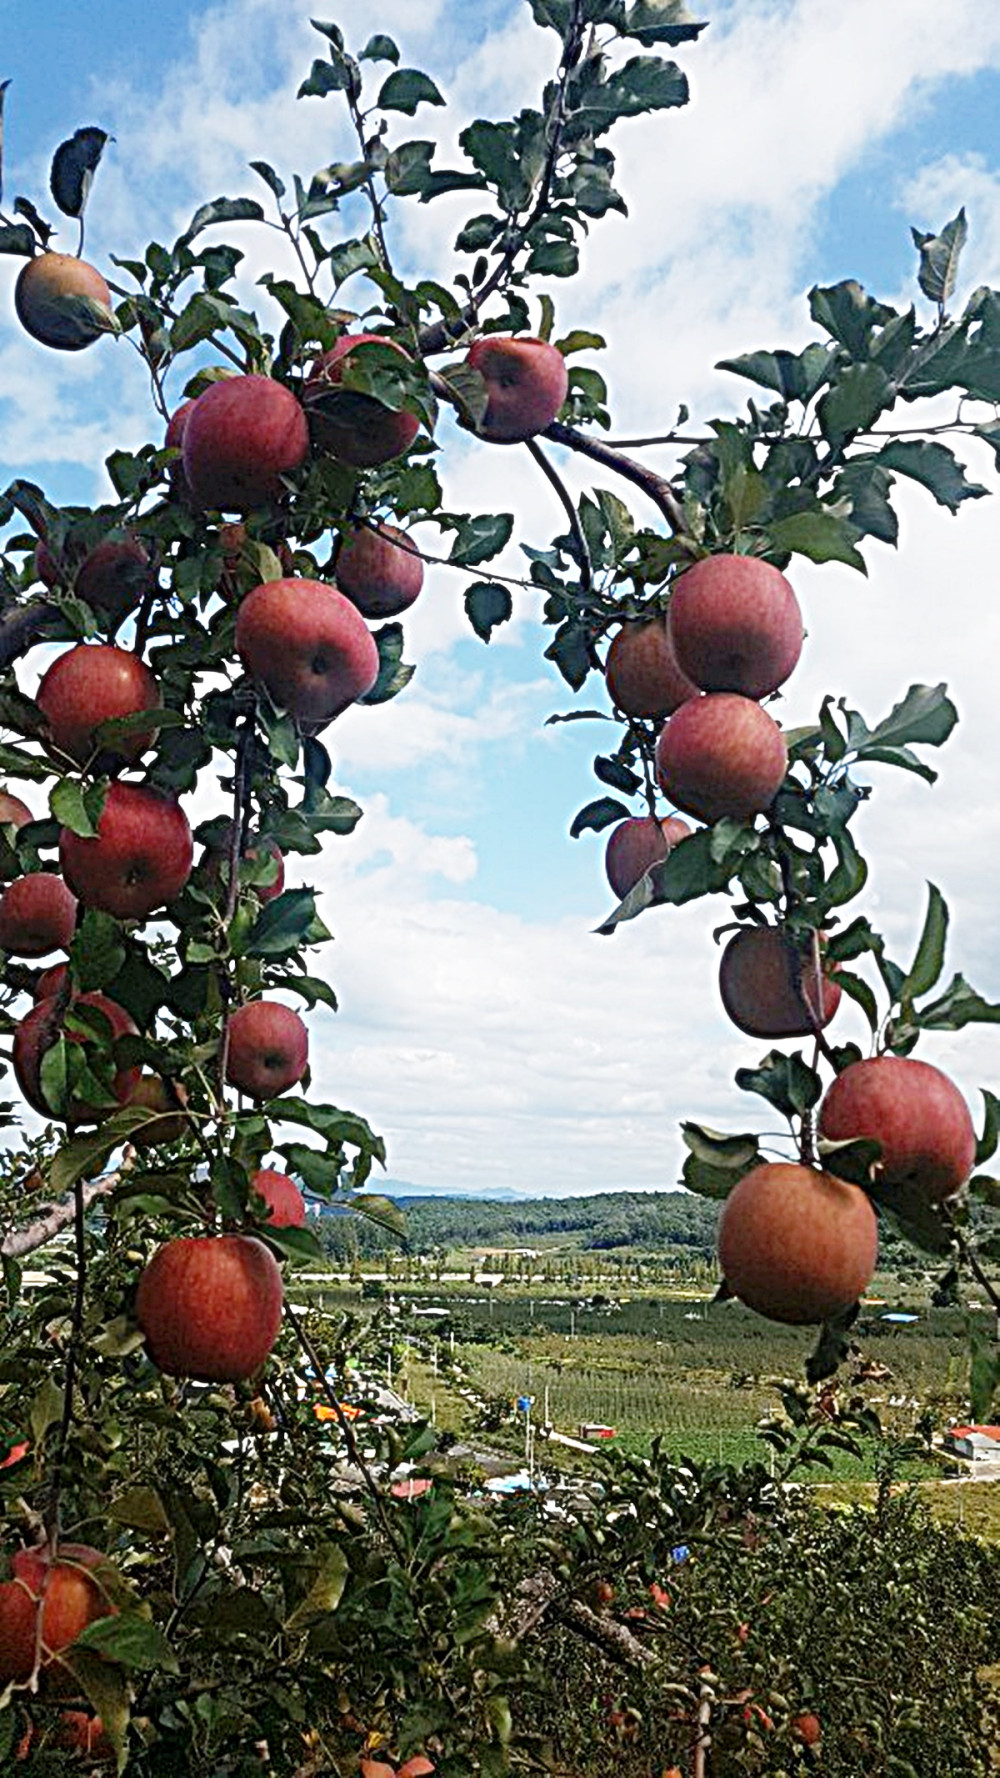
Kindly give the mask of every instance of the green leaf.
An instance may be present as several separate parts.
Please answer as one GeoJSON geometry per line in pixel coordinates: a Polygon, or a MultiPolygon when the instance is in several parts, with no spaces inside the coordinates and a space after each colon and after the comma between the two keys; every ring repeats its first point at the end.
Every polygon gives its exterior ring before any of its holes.
{"type": "Polygon", "coordinates": [[[255,171],[279,201],[284,196],[286,188],[283,182],[272,167],[264,161],[255,160],[248,163],[251,169],[255,171]]]}
{"type": "Polygon", "coordinates": [[[553,661],[564,678],[574,690],[580,690],[593,666],[591,657],[589,633],[583,625],[569,619],[558,629],[552,642],[544,652],[544,658],[553,661]]]}
{"type": "Polygon", "coordinates": [[[385,81],[379,93],[376,103],[381,110],[396,110],[412,117],[421,103],[443,106],[445,102],[436,85],[427,75],[417,70],[397,68],[385,81]]]}
{"type": "Polygon", "coordinates": [[[384,176],[387,190],[396,197],[422,194],[426,189],[430,172],[430,165],[437,145],[428,141],[413,141],[403,144],[389,154],[384,170],[384,176]]]}
{"type": "Polygon", "coordinates": [[[371,37],[365,47],[360,53],[358,60],[389,61],[398,66],[400,53],[398,47],[392,38],[383,34],[376,34],[371,37]]]}
{"type": "Polygon", "coordinates": [[[49,799],[49,807],[53,818],[73,833],[86,838],[95,837],[97,829],[95,820],[91,818],[85,798],[85,787],[78,779],[60,779],[53,787],[49,799]]]}
{"type": "Polygon", "coordinates": [[[585,831],[590,830],[599,832],[627,817],[630,812],[626,805],[613,798],[603,797],[590,802],[578,812],[570,827],[570,837],[577,838],[585,831]]]}
{"type": "Polygon", "coordinates": [[[928,906],[923,929],[914,960],[900,990],[900,1000],[911,1001],[928,992],[938,980],[942,970],[948,926],[948,909],[940,892],[934,884],[928,883],[928,906]]]}
{"type": "Polygon", "coordinates": [[[987,496],[988,488],[968,480],[963,467],[950,449],[939,442],[912,440],[896,440],[881,449],[872,460],[891,470],[917,481],[927,488],[938,502],[955,514],[963,501],[987,496]]]}
{"type": "Polygon", "coordinates": [[[834,364],[834,356],[829,347],[814,343],[798,355],[783,350],[754,352],[719,362],[715,368],[730,371],[777,393],[786,401],[808,402],[827,379],[834,364]]]}
{"type": "Polygon", "coordinates": [[[735,1079],[741,1090],[756,1093],[790,1119],[812,1110],[822,1095],[822,1083],[817,1073],[805,1064],[799,1051],[788,1054],[772,1049],[758,1067],[738,1069],[735,1079]]]}
{"type": "Polygon", "coordinates": [[[107,142],[111,139],[107,132],[91,125],[77,130],[72,137],[59,145],[53,158],[50,175],[50,187],[54,200],[62,212],[70,217],[79,218],[83,214],[95,172],[107,142]]]}
{"type": "Polygon", "coordinates": [[[89,1649],[132,1671],[159,1671],[176,1674],[181,1670],[167,1637],[151,1619],[136,1613],[121,1613],[93,1621],[82,1630],[73,1647],[89,1649]]]}
{"type": "Polygon", "coordinates": [[[344,1551],[337,1545],[329,1545],[310,1552],[304,1559],[300,1573],[304,1570],[308,1583],[305,1594],[285,1621],[285,1633],[295,1634],[336,1610],[342,1598],[349,1574],[349,1564],[344,1551]]]}
{"type": "Polygon", "coordinates": [[[685,105],[689,98],[689,86],[685,73],[674,63],[649,55],[633,58],[601,79],[602,66],[597,58],[588,58],[570,81],[569,96],[574,125],[595,136],[601,135],[620,119],[685,105]]]}
{"type": "Polygon", "coordinates": [[[448,560],[455,566],[473,567],[499,554],[510,540],[514,525],[513,514],[497,514],[461,515],[456,518],[453,525],[456,535],[448,560]]]}
{"type": "Polygon", "coordinates": [[[33,230],[27,224],[0,225],[0,254],[8,254],[26,257],[33,257],[36,246],[36,237],[33,230]]]}
{"type": "Polygon", "coordinates": [[[40,1445],[51,1427],[61,1422],[64,1405],[64,1392],[50,1376],[43,1381],[32,1402],[29,1412],[29,1423],[34,1445],[40,1445]]]}
{"type": "Polygon", "coordinates": [[[959,259],[968,235],[967,219],[964,208],[936,235],[911,229],[912,238],[920,254],[919,286],[928,299],[942,308],[954,291],[959,259]]]}
{"type": "Polygon", "coordinates": [[[106,988],[118,974],[126,960],[120,925],[112,916],[93,909],[87,909],[72,942],[71,955],[76,982],[83,991],[106,988]]]}
{"type": "Polygon", "coordinates": [[[246,940],[245,954],[251,957],[284,958],[302,949],[328,940],[332,936],[316,912],[316,892],[307,888],[286,890],[263,906],[246,940]]]}
{"type": "Polygon", "coordinates": [[[406,1234],[406,1223],[405,1214],[393,1200],[377,1194],[362,1193],[344,1200],[351,1209],[377,1226],[401,1237],[406,1234]]]}
{"type": "Polygon", "coordinates": [[[1000,1098],[988,1089],[981,1089],[985,1107],[983,1135],[977,1141],[975,1163],[978,1168],[992,1157],[1000,1142],[1000,1098]]]}
{"type": "Polygon", "coordinates": [[[1000,1003],[988,1003],[969,985],[961,974],[956,974],[944,994],[935,1001],[916,1010],[912,1016],[917,1026],[925,1030],[956,1031],[971,1023],[1000,1023],[1000,1003]]]}
{"type": "Polygon", "coordinates": [[[296,95],[298,99],[308,96],[325,96],[333,92],[350,90],[353,83],[351,68],[347,58],[342,58],[333,63],[318,59],[314,60],[309,76],[299,87],[296,95]]]}
{"type": "Polygon", "coordinates": [[[402,626],[396,622],[382,626],[375,634],[380,660],[379,674],[372,689],[356,701],[361,704],[373,705],[389,701],[401,692],[410,681],[416,670],[414,666],[403,662],[402,653],[404,644],[402,626]]]}
{"type": "Polygon", "coordinates": [[[904,697],[856,750],[858,758],[870,756],[870,748],[880,749],[917,743],[939,746],[949,737],[958,719],[957,710],[947,695],[947,685],[941,683],[936,686],[912,685],[904,697]]]}
{"type": "Polygon", "coordinates": [[[495,583],[480,582],[466,590],[464,602],[466,613],[475,632],[483,642],[489,643],[494,629],[509,620],[513,613],[513,601],[509,588],[495,583]]]}
{"type": "Polygon", "coordinates": [[[231,198],[220,197],[199,207],[185,231],[176,242],[175,249],[190,245],[191,241],[205,229],[213,224],[247,220],[262,221],[266,218],[262,206],[255,200],[247,198],[231,198]]]}
{"type": "Polygon", "coordinates": [[[894,386],[879,365],[870,362],[848,366],[821,398],[817,407],[817,415],[824,437],[837,449],[859,432],[868,430],[874,421],[886,408],[891,407],[895,394],[894,386]]]}
{"type": "Polygon", "coordinates": [[[896,313],[893,309],[872,299],[855,280],[847,280],[830,287],[813,287],[809,294],[810,315],[836,340],[847,349],[853,360],[862,360],[867,354],[870,338],[874,329],[891,321],[896,313]]]}
{"type": "Polygon", "coordinates": [[[767,524],[767,535],[776,551],[801,554],[813,562],[841,561],[867,575],[867,568],[864,560],[855,546],[858,534],[855,526],[843,518],[828,512],[815,510],[795,513],[767,524]]]}
{"type": "Polygon", "coordinates": [[[297,973],[277,976],[273,975],[269,976],[270,985],[280,986],[298,994],[303,998],[310,1009],[318,1003],[325,1004],[335,1011],[339,1008],[336,994],[331,985],[323,979],[297,973]]]}

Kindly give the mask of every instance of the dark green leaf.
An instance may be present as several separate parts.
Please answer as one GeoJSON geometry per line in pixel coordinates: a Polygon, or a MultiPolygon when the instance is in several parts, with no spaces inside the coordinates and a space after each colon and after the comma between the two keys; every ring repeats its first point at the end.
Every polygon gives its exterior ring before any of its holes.
{"type": "Polygon", "coordinates": [[[380,660],[379,674],[373,687],[357,701],[361,704],[372,705],[389,701],[401,692],[413,677],[416,667],[403,663],[402,656],[404,644],[402,626],[396,622],[382,626],[375,634],[380,660]]]}
{"type": "Polygon", "coordinates": [[[900,703],[894,706],[888,717],[873,730],[857,751],[858,757],[870,757],[869,749],[904,746],[915,742],[939,746],[949,737],[958,719],[957,710],[947,695],[947,685],[941,683],[936,686],[912,685],[900,703]]]}
{"type": "Polygon", "coordinates": [[[857,531],[847,520],[832,513],[814,510],[800,512],[770,522],[767,527],[767,534],[776,551],[798,553],[815,562],[841,561],[865,574],[867,570],[864,560],[856,547],[857,531]]]}
{"type": "Polygon", "coordinates": [[[398,66],[400,51],[392,38],[383,34],[376,34],[369,39],[365,47],[360,53],[358,60],[389,61],[398,66]]]}
{"type": "Polygon", "coordinates": [[[821,398],[817,407],[817,416],[824,436],[832,446],[839,447],[859,432],[868,430],[876,418],[891,405],[894,398],[894,386],[878,364],[871,362],[849,365],[821,398]]]}
{"type": "Polygon", "coordinates": [[[937,501],[955,513],[963,501],[984,497],[988,492],[986,487],[968,480],[963,467],[950,449],[939,442],[912,440],[896,440],[881,449],[873,461],[919,482],[929,490],[937,501]]]}
{"type": "Polygon", "coordinates": [[[0,254],[12,254],[31,258],[35,250],[36,238],[33,230],[27,224],[0,225],[0,254]]]}
{"type": "Polygon", "coordinates": [[[324,942],[331,936],[316,912],[316,894],[311,888],[288,889],[262,907],[246,940],[245,955],[253,957],[282,958],[287,957],[305,947],[324,942]]]}
{"type": "Polygon", "coordinates": [[[483,642],[489,643],[494,628],[508,621],[513,613],[513,600],[508,587],[493,583],[478,583],[466,591],[464,602],[466,613],[475,632],[483,642]]]}
{"type": "Polygon", "coordinates": [[[855,280],[846,280],[831,287],[814,287],[809,294],[810,313],[815,320],[841,344],[846,347],[852,359],[859,360],[866,356],[870,337],[874,329],[891,321],[895,315],[895,311],[871,298],[855,280]]]}
{"type": "Polygon", "coordinates": [[[977,1142],[975,1161],[976,1166],[980,1167],[994,1155],[1000,1141],[1000,1098],[988,1089],[981,1089],[985,1108],[983,1133],[977,1142]]]}
{"type": "Polygon", "coordinates": [[[626,805],[611,797],[602,797],[591,802],[578,812],[572,823],[569,831],[571,837],[577,838],[586,830],[601,831],[628,816],[630,812],[626,805]]]}
{"type": "Polygon", "coordinates": [[[499,554],[508,543],[513,531],[514,520],[510,513],[459,516],[454,523],[455,539],[448,559],[454,565],[472,567],[499,554]]]}
{"type": "Polygon", "coordinates": [[[933,1002],[918,1009],[913,1016],[920,1029],[956,1031],[971,1023],[1000,1023],[1000,1003],[988,1003],[967,983],[961,974],[956,974],[945,993],[933,1002]]]}
{"type": "Polygon", "coordinates": [[[232,199],[221,197],[199,207],[187,228],[178,239],[175,249],[187,245],[206,228],[214,224],[245,220],[264,221],[263,207],[255,200],[244,198],[232,199]]]}
{"type": "Polygon", "coordinates": [[[396,110],[412,117],[421,103],[443,106],[445,102],[436,85],[427,75],[416,70],[397,68],[385,81],[379,93],[376,103],[381,110],[396,110]]]}
{"type": "Polygon", "coordinates": [[[256,160],[249,163],[251,170],[255,171],[279,201],[284,195],[286,189],[284,183],[269,164],[263,161],[256,160]]]}
{"type": "Polygon", "coordinates": [[[544,652],[545,658],[554,662],[564,678],[576,690],[580,690],[593,665],[590,652],[589,634],[585,627],[569,619],[558,630],[553,641],[544,652]]]}
{"type": "Polygon", "coordinates": [[[350,90],[353,83],[351,69],[345,57],[334,63],[328,62],[318,59],[314,61],[309,75],[299,88],[296,96],[300,99],[307,96],[325,96],[333,92],[350,90]]]}
{"type": "Polygon", "coordinates": [[[733,372],[777,393],[786,401],[808,402],[827,379],[833,363],[833,354],[828,347],[814,343],[797,356],[785,350],[755,352],[719,362],[715,368],[733,372]]]}
{"type": "Polygon", "coordinates": [[[822,1095],[822,1082],[814,1070],[805,1064],[799,1051],[788,1054],[772,1049],[757,1068],[744,1068],[737,1071],[735,1079],[741,1090],[759,1094],[789,1119],[800,1116],[814,1107],[822,1095]]]}
{"type": "Polygon", "coordinates": [[[72,137],[59,145],[53,158],[50,176],[50,187],[54,200],[63,213],[74,218],[81,217],[85,208],[93,178],[106,144],[110,139],[107,132],[91,125],[77,130],[72,137]]]}
{"type": "Polygon", "coordinates": [[[422,194],[426,189],[430,168],[436,145],[428,141],[413,141],[402,145],[389,154],[384,170],[384,176],[387,190],[397,197],[422,194]]]}
{"type": "Polygon", "coordinates": [[[923,929],[914,960],[901,987],[900,996],[902,1000],[911,1001],[930,991],[941,975],[948,927],[948,909],[940,892],[934,884],[928,884],[928,906],[923,929]]]}
{"type": "Polygon", "coordinates": [[[608,130],[620,119],[654,111],[683,106],[689,101],[688,79],[676,64],[655,56],[634,57],[601,79],[602,67],[595,57],[588,59],[571,81],[569,91],[574,124],[596,137],[608,130]]]}
{"type": "Polygon", "coordinates": [[[180,1670],[176,1657],[165,1635],[151,1619],[134,1613],[123,1613],[99,1619],[87,1625],[77,1638],[74,1647],[90,1649],[132,1671],[160,1671],[177,1674],[180,1670]]]}

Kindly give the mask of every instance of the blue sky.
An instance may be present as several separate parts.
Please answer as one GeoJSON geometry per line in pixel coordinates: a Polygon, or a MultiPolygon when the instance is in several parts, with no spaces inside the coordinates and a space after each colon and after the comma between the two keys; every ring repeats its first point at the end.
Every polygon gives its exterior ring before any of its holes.
{"type": "MultiPolygon", "coordinates": [[[[727,1027],[718,1005],[712,929],[728,917],[725,900],[648,915],[610,941],[591,932],[610,905],[599,838],[567,839],[574,811],[598,791],[589,767],[601,730],[543,727],[572,697],[540,657],[544,642],[528,598],[487,650],[472,638],[461,611],[463,577],[434,570],[407,630],[417,678],[388,710],[349,712],[329,734],[339,780],[368,810],[357,835],[300,873],[324,891],[324,915],[337,938],[326,959],[344,1010],[315,1014],[318,1091],[366,1113],[389,1137],[392,1176],[427,1183],[567,1190],[676,1183],[681,1117],[741,1128],[756,1109],[733,1088],[732,1070],[755,1059],[754,1046],[727,1027]]],[[[631,216],[595,229],[579,281],[554,288],[560,329],[597,328],[618,437],[665,430],[683,400],[696,418],[736,409],[747,392],[713,363],[753,347],[802,344],[812,336],[804,295],[809,286],[852,275],[893,301],[915,298],[909,224],[932,230],[968,203],[967,285],[1000,280],[1000,17],[970,0],[840,0],[733,0],[712,8],[702,42],[679,51],[694,97],[686,112],[628,124],[616,141],[631,216]]],[[[50,151],[79,124],[96,122],[116,135],[97,177],[88,220],[87,256],[101,264],[177,232],[205,198],[260,190],[245,163],[259,157],[306,176],[345,150],[332,101],[294,103],[294,91],[323,42],[285,0],[156,6],[111,0],[99,8],[0,0],[1,78],[8,74],[5,193],[44,198],[50,151]]],[[[900,551],[872,550],[868,585],[841,568],[794,570],[810,641],[785,703],[789,723],[813,716],[824,690],[848,693],[867,714],[882,714],[913,680],[949,679],[964,719],[934,793],[917,781],[880,786],[867,831],[875,864],[866,909],[905,955],[920,924],[926,875],[940,883],[954,910],[951,964],[1000,999],[992,881],[1000,834],[994,789],[997,511],[988,501],[955,520],[916,495],[904,501],[900,551]]],[[[160,434],[132,353],[108,343],[77,357],[45,353],[17,332],[9,299],[17,264],[0,262],[0,475],[29,474],[61,501],[101,498],[107,452],[160,434]]],[[[338,19],[355,48],[376,28],[396,34],[406,62],[431,72],[455,107],[404,123],[406,136],[438,134],[445,145],[472,115],[505,115],[533,101],[555,38],[532,27],[524,0],[332,0],[322,16],[338,19]]],[[[523,452],[479,446],[445,425],[441,465],[450,506],[515,511],[516,541],[542,545],[562,518],[523,452]]],[[[432,276],[452,267],[451,243],[465,207],[460,197],[429,208],[398,207],[398,254],[432,276]]],[[[968,1032],[929,1051],[969,1092],[995,1078],[995,1040],[968,1032]]],[[[595,483],[582,465],[565,471],[578,491],[595,483]]],[[[643,523],[655,515],[621,488],[643,523]]],[[[503,567],[521,572],[515,545],[503,567]]],[[[669,451],[647,457],[669,471],[669,451]]]]}

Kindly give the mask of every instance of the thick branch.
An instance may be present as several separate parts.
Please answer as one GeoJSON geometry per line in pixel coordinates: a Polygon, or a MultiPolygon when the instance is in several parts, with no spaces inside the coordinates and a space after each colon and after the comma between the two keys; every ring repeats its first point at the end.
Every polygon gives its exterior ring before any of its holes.
{"type": "Polygon", "coordinates": [[[543,1570],[522,1580],[518,1587],[515,1600],[505,1617],[496,1614],[487,1627],[517,1644],[531,1634],[546,1615],[552,1615],[611,1658],[630,1669],[650,1666],[656,1661],[655,1653],[636,1638],[626,1626],[610,1616],[597,1613],[575,1597],[563,1597],[564,1585],[552,1570],[543,1570]]]}
{"type": "MultiPolygon", "coordinates": [[[[75,1219],[77,1201],[72,1197],[53,1207],[45,1216],[22,1228],[12,1231],[0,1245],[0,1253],[4,1258],[17,1259],[46,1245],[75,1219]]],[[[116,1173],[82,1187],[83,1208],[88,1208],[90,1204],[114,1190],[120,1179],[120,1173],[116,1173]]]]}
{"type": "Polygon", "coordinates": [[[556,421],[547,428],[543,436],[591,459],[631,482],[645,492],[664,516],[672,533],[683,536],[687,527],[682,505],[667,479],[604,443],[581,432],[575,428],[556,421]]]}
{"type": "Polygon", "coordinates": [[[628,1668],[652,1666],[656,1659],[655,1653],[641,1642],[622,1624],[610,1617],[598,1614],[579,1600],[571,1599],[558,1607],[558,1615],[566,1624],[609,1656],[628,1668]]]}

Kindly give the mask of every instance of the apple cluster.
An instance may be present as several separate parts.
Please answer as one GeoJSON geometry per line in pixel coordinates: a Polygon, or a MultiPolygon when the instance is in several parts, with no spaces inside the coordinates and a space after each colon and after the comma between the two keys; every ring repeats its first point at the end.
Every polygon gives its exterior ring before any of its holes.
{"type": "MultiPolygon", "coordinates": [[[[883,1195],[902,1192],[929,1206],[944,1204],[963,1188],[975,1163],[976,1140],[968,1105],[952,1081],[940,1069],[911,1057],[882,1054],[851,1062],[836,1075],[819,1108],[816,1131],[826,1155],[825,1170],[808,1163],[760,1163],[745,1173],[726,1199],[718,1231],[719,1261],[729,1290],[761,1314],[788,1323],[818,1323],[852,1306],[870,1282],[877,1259],[877,1219],[870,1194],[850,1179],[839,1177],[838,1148],[866,1141],[876,1145],[869,1181],[883,1195]]],[[[674,579],[665,616],[625,623],[611,642],[604,672],[612,703],[625,717],[661,722],[655,745],[657,784],[677,809],[706,823],[752,820],[768,810],[787,774],[788,754],[782,731],[760,702],[784,685],[800,657],[804,627],[794,591],[781,571],[759,558],[719,553],[705,558],[674,579]]],[[[739,1030],[759,1038],[818,1037],[837,1011],[842,995],[836,976],[824,967],[818,931],[807,944],[780,925],[741,925],[724,946],[718,978],[723,1008],[739,1030]]],[[[691,832],[678,814],[627,818],[612,831],[604,857],[609,883],[621,898],[691,832]]]]}

